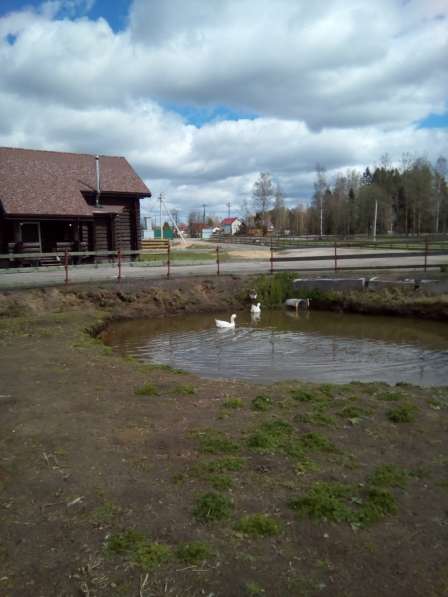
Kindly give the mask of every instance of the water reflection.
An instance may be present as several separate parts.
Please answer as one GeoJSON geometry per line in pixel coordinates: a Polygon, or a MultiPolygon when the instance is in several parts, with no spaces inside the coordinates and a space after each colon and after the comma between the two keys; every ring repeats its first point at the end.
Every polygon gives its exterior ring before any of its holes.
{"type": "MultiPolygon", "coordinates": [[[[105,334],[105,341],[122,353],[131,354],[143,360],[164,363],[196,372],[209,377],[243,378],[248,380],[264,382],[284,379],[299,378],[315,381],[347,382],[352,380],[397,382],[402,381],[424,385],[448,385],[448,324],[406,319],[292,310],[294,311],[264,311],[260,314],[243,313],[238,315],[236,329],[215,329],[214,316],[198,315],[151,321],[147,320],[115,323],[105,334]]],[[[229,314],[219,314],[218,318],[227,319],[229,314]]]]}

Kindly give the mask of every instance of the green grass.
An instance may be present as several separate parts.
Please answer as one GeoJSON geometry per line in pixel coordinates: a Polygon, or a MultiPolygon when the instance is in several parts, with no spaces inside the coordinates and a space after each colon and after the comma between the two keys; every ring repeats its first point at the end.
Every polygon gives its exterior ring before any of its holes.
{"type": "Polygon", "coordinates": [[[255,288],[258,295],[258,299],[264,306],[266,308],[282,305],[287,298],[297,297],[297,294],[293,287],[293,281],[297,276],[297,274],[290,272],[283,272],[272,275],[262,275],[257,277],[255,284],[255,288]]]}
{"type": "Polygon", "coordinates": [[[368,416],[369,412],[360,407],[353,405],[346,406],[336,413],[340,417],[348,419],[357,419],[368,416]]]}
{"type": "Polygon", "coordinates": [[[308,390],[302,388],[298,388],[300,389],[291,390],[291,398],[297,401],[304,402],[309,402],[313,401],[317,399],[317,394],[308,390]]]}
{"type": "MultiPolygon", "coordinates": [[[[179,375],[188,373],[181,369],[175,368],[170,365],[166,364],[158,363],[145,363],[143,364],[139,363],[139,368],[147,372],[154,371],[161,371],[175,374],[179,375]]],[[[135,357],[129,357],[127,358],[135,360],[135,357]]]]}
{"type": "Polygon", "coordinates": [[[215,454],[230,454],[239,452],[240,448],[239,444],[233,440],[228,438],[221,432],[213,430],[203,430],[195,433],[195,437],[199,440],[199,450],[204,453],[215,454]]]}
{"type": "Polygon", "coordinates": [[[385,517],[397,512],[397,506],[395,498],[389,491],[381,487],[373,486],[368,486],[360,490],[347,484],[332,482],[316,482],[309,489],[305,495],[295,498],[289,502],[290,508],[294,510],[299,517],[306,517],[317,520],[322,520],[340,523],[346,522],[359,527],[367,526],[379,521],[385,517]]]}
{"type": "Polygon", "coordinates": [[[397,424],[400,423],[409,423],[415,421],[418,410],[416,406],[412,404],[404,404],[388,410],[386,413],[386,417],[392,422],[397,424]]]}
{"type": "Polygon", "coordinates": [[[311,412],[297,415],[296,420],[299,422],[312,425],[324,426],[328,427],[336,425],[336,421],[335,417],[324,412],[318,408],[311,412]]]}
{"type": "Polygon", "coordinates": [[[149,541],[143,534],[133,530],[128,530],[121,533],[110,535],[107,540],[105,546],[105,550],[107,554],[124,556],[130,562],[146,570],[150,570],[158,566],[170,558],[172,554],[171,548],[167,545],[149,541]]]}
{"type": "Polygon", "coordinates": [[[218,459],[200,463],[199,466],[201,469],[211,473],[217,473],[235,471],[239,471],[244,467],[245,461],[238,457],[225,457],[218,459]]]}
{"type": "Polygon", "coordinates": [[[274,518],[266,514],[256,514],[252,515],[247,515],[242,517],[235,526],[236,530],[246,535],[262,537],[279,535],[281,528],[281,523],[274,518]]]}
{"type": "Polygon", "coordinates": [[[172,393],[179,395],[193,395],[197,392],[196,391],[195,387],[191,384],[178,384],[172,389],[172,393]]]}
{"type": "Polygon", "coordinates": [[[245,584],[245,594],[249,597],[260,597],[267,594],[266,593],[266,592],[262,586],[257,583],[253,581],[250,581],[245,584]]]}
{"type": "Polygon", "coordinates": [[[316,432],[306,433],[300,436],[296,434],[290,424],[281,420],[276,420],[264,423],[249,436],[247,442],[248,447],[256,451],[263,453],[282,453],[293,458],[303,458],[307,452],[324,451],[335,451],[335,447],[332,442],[322,435],[316,432]]]}
{"type": "Polygon", "coordinates": [[[257,395],[251,402],[251,409],[257,411],[266,411],[272,408],[272,400],[269,396],[265,395],[257,395]]]}
{"type": "Polygon", "coordinates": [[[193,513],[196,520],[203,523],[207,523],[226,519],[230,517],[233,509],[233,504],[229,497],[215,492],[209,492],[202,495],[197,501],[193,513]]]}
{"type": "Polygon", "coordinates": [[[229,490],[232,486],[232,479],[228,475],[215,473],[216,474],[210,474],[204,479],[209,483],[213,489],[220,490],[229,490]]]}
{"type": "Polygon", "coordinates": [[[403,394],[399,392],[389,391],[390,392],[385,392],[378,395],[375,397],[379,400],[392,402],[390,401],[398,401],[402,399],[403,398],[403,394]]]}
{"type": "Polygon", "coordinates": [[[97,507],[91,514],[91,519],[95,522],[101,524],[109,523],[121,512],[121,508],[120,508],[111,502],[106,500],[102,505],[97,507]]]}
{"type": "Polygon", "coordinates": [[[408,472],[394,465],[389,465],[387,464],[378,466],[373,472],[368,479],[368,485],[387,488],[392,487],[404,488],[406,486],[409,476],[408,472]]]}
{"type": "Polygon", "coordinates": [[[235,399],[227,399],[222,403],[222,407],[228,409],[240,409],[244,407],[244,404],[242,400],[238,398],[233,398],[235,399]]]}
{"type": "Polygon", "coordinates": [[[135,395],[140,396],[158,396],[159,392],[156,386],[152,383],[149,383],[149,382],[135,389],[135,395]]]}
{"type": "Polygon", "coordinates": [[[206,543],[200,542],[191,542],[178,546],[176,550],[176,557],[181,561],[186,564],[191,565],[195,565],[200,563],[212,557],[212,552],[210,548],[206,543]]]}

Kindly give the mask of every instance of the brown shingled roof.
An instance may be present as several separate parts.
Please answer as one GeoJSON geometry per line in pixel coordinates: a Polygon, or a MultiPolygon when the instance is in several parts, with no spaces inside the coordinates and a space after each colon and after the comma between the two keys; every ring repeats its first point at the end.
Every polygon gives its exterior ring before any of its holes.
{"type": "MultiPolygon", "coordinates": [[[[96,168],[94,155],[7,148],[0,148],[0,202],[7,215],[27,215],[88,216],[92,215],[92,208],[85,201],[82,192],[96,192],[96,168]]],[[[128,193],[143,197],[152,194],[124,157],[100,156],[100,190],[105,193],[128,193]]]]}

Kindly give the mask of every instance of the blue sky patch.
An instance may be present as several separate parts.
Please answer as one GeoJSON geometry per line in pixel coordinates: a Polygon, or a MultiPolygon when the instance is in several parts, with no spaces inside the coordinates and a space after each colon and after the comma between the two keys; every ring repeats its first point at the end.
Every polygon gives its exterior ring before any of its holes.
{"type": "Polygon", "coordinates": [[[448,111],[443,114],[430,114],[418,123],[418,128],[444,128],[448,127],[448,111]]]}
{"type": "MultiPolygon", "coordinates": [[[[86,16],[93,20],[97,20],[100,16],[107,20],[110,26],[115,32],[126,29],[131,0],[96,0],[90,10],[87,13],[85,9],[87,3],[80,0],[78,9],[73,11],[69,8],[74,5],[69,3],[58,13],[57,18],[69,18],[74,19],[86,16]]],[[[43,4],[43,0],[0,0],[0,17],[12,12],[24,10],[30,8],[39,9],[43,4]]]]}
{"type": "Polygon", "coordinates": [[[235,121],[243,119],[253,120],[257,118],[258,114],[241,111],[237,111],[227,107],[223,106],[205,107],[191,106],[169,102],[166,102],[162,104],[165,109],[172,111],[180,115],[187,123],[200,127],[208,123],[231,120],[235,121]]]}

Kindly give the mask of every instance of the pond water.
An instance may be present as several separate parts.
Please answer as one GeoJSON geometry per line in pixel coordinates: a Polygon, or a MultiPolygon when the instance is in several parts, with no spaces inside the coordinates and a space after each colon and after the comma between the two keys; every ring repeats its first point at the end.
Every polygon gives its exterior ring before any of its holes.
{"type": "MultiPolygon", "coordinates": [[[[296,378],[310,381],[344,383],[356,380],[365,381],[405,382],[422,385],[448,385],[448,324],[444,323],[401,318],[311,311],[298,313],[280,310],[276,311],[263,311],[259,320],[252,320],[250,313],[238,313],[236,330],[220,330],[215,327],[213,315],[183,315],[166,319],[117,322],[110,326],[103,336],[104,341],[122,354],[136,356],[140,361],[162,363],[214,378],[237,378],[263,383],[296,378]]],[[[220,314],[217,318],[228,319],[230,314],[220,314]]]]}

